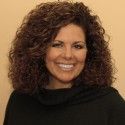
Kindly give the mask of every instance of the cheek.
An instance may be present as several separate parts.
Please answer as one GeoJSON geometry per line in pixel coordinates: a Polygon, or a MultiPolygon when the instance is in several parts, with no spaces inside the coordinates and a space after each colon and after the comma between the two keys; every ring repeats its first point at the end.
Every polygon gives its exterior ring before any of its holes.
{"type": "Polygon", "coordinates": [[[82,73],[83,68],[84,69],[86,57],[86,52],[82,53],[79,53],[79,55],[77,55],[77,60],[78,62],[77,69],[78,67],[77,71],[78,75],[77,73],[78,76],[81,71],[82,73]]]}
{"type": "Polygon", "coordinates": [[[56,60],[59,55],[60,54],[56,51],[51,49],[47,51],[49,52],[46,53],[45,62],[47,67],[53,67],[54,63],[56,63],[56,60]]]}
{"type": "Polygon", "coordinates": [[[85,50],[84,52],[78,53],[77,56],[77,61],[83,64],[85,62],[86,58],[86,56],[87,52],[85,50]]]}
{"type": "Polygon", "coordinates": [[[53,61],[57,56],[56,52],[51,50],[52,49],[48,50],[47,54],[46,55],[46,59],[45,57],[46,61],[53,61]]]}

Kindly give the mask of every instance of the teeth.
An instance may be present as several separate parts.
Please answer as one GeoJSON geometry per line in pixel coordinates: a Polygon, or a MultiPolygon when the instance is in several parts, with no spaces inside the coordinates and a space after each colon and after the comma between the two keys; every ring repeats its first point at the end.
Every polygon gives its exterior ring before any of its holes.
{"type": "Polygon", "coordinates": [[[71,70],[73,66],[71,63],[71,65],[67,64],[59,64],[59,68],[60,67],[64,70],[71,70]]]}
{"type": "Polygon", "coordinates": [[[60,67],[69,68],[73,67],[73,65],[61,64],[59,64],[60,67]]]}

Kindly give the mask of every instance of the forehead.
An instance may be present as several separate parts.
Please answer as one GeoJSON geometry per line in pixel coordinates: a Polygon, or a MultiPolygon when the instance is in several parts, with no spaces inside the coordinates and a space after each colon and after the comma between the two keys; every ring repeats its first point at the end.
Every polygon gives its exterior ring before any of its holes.
{"type": "Polygon", "coordinates": [[[55,40],[60,40],[66,42],[71,41],[69,42],[78,41],[85,41],[85,33],[83,29],[83,28],[80,27],[80,26],[73,24],[68,24],[68,25],[61,28],[57,34],[57,37],[56,35],[55,40]]]}

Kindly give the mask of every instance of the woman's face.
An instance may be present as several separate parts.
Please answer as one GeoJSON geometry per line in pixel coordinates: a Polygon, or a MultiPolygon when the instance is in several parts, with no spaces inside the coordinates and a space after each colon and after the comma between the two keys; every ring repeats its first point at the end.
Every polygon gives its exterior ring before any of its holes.
{"type": "Polygon", "coordinates": [[[73,24],[70,24],[66,26],[61,28],[56,37],[54,41],[52,41],[52,43],[48,48],[46,55],[45,62],[46,62],[46,66],[51,75],[50,74],[50,79],[51,79],[50,83],[60,84],[72,83],[72,80],[78,76],[83,69],[84,68],[86,56],[87,50],[85,41],[86,41],[85,37],[85,33],[83,29],[77,25],[73,24]]]}

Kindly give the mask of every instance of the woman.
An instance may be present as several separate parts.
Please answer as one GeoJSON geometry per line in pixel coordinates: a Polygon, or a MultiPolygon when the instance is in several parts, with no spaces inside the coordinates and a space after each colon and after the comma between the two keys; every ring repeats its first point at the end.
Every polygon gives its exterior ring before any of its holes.
{"type": "Polygon", "coordinates": [[[24,20],[24,22],[18,30],[9,54],[10,63],[9,78],[11,79],[14,90],[11,95],[8,103],[5,116],[4,125],[77,125],[125,125],[125,102],[116,89],[111,87],[114,80],[113,76],[114,72],[111,55],[108,46],[108,41],[105,40],[105,31],[101,25],[100,21],[97,15],[93,15],[90,9],[81,2],[50,2],[46,3],[42,3],[29,13],[24,20]]]}

